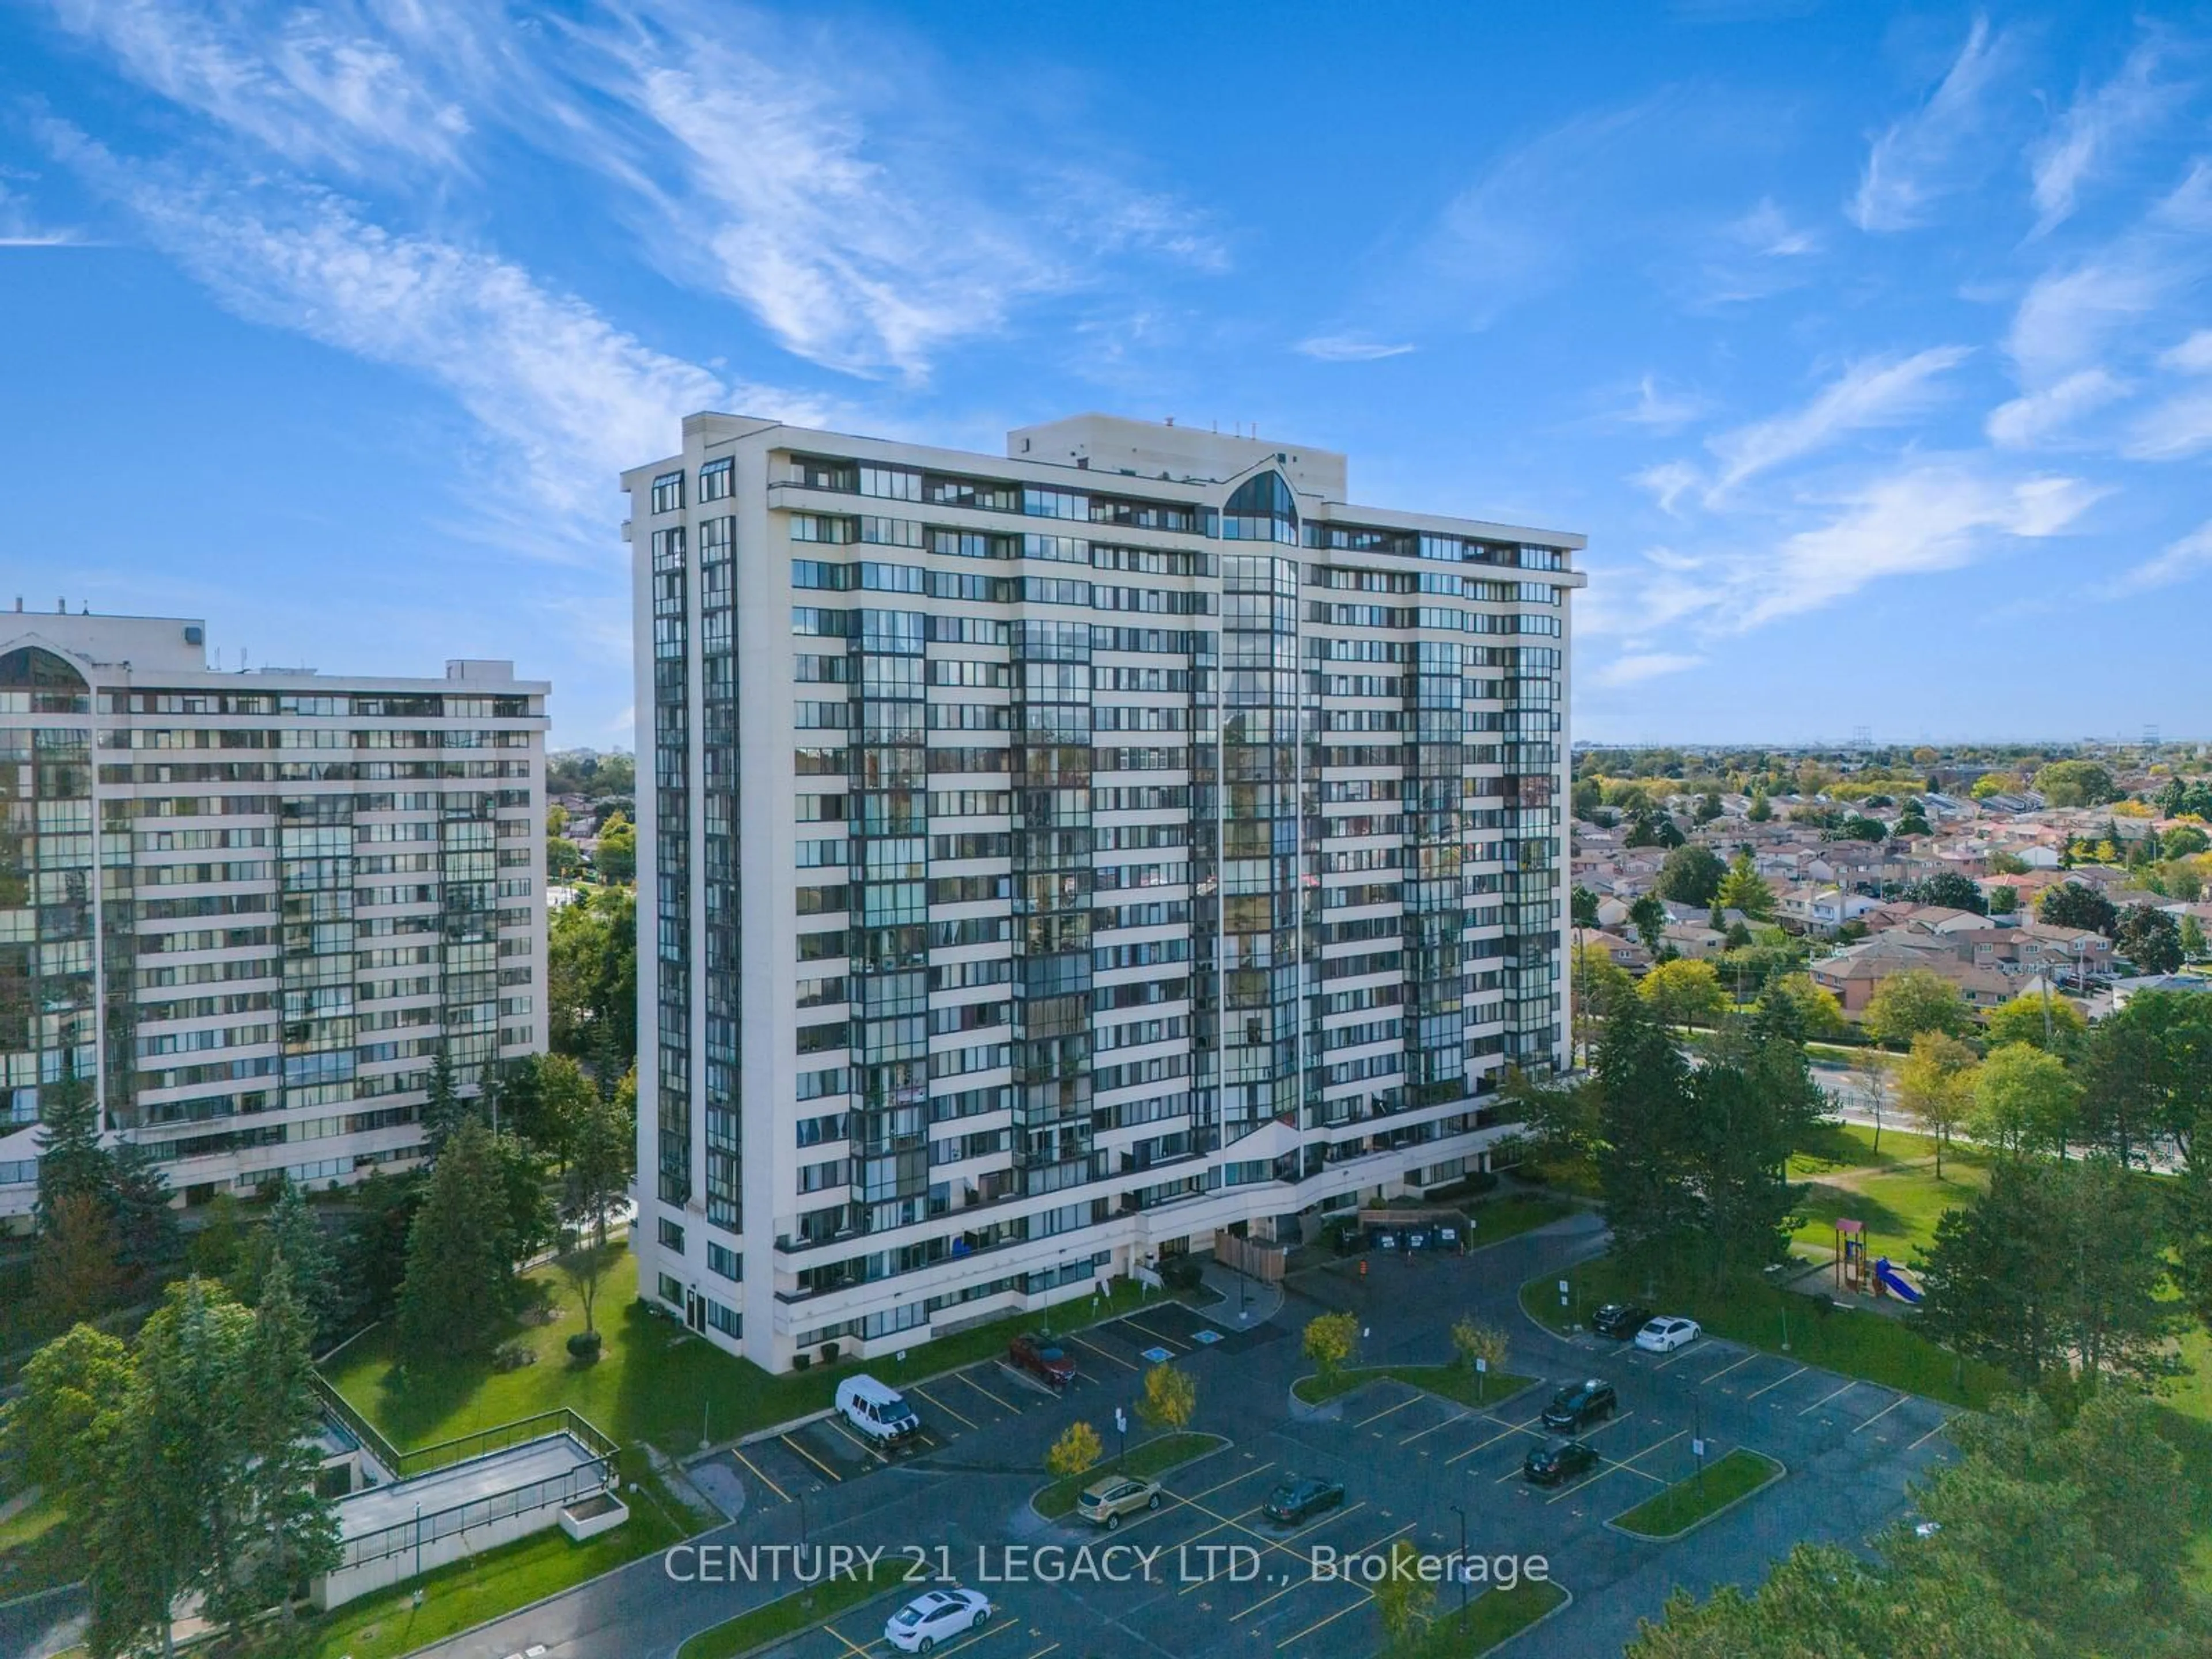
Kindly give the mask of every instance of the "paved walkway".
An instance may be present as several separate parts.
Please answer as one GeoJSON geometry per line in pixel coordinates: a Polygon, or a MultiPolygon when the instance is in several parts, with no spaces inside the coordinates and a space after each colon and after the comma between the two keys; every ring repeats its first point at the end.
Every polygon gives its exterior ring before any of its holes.
{"type": "Polygon", "coordinates": [[[1284,1292],[1279,1284],[1271,1285],[1232,1270],[1209,1256],[1205,1262],[1201,1283],[1223,1300],[1205,1311],[1230,1328],[1248,1328],[1267,1323],[1276,1316],[1284,1304],[1284,1292]]]}

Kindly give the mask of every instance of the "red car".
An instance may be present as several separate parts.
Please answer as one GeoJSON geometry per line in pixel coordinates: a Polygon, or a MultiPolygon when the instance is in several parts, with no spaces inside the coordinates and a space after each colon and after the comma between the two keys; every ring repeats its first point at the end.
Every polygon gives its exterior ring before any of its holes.
{"type": "Polygon", "coordinates": [[[1054,1389],[1065,1387],[1076,1375],[1076,1363],[1060,1347],[1050,1343],[1049,1340],[1023,1334],[1012,1339],[1007,1350],[1007,1364],[1033,1375],[1054,1389]]]}

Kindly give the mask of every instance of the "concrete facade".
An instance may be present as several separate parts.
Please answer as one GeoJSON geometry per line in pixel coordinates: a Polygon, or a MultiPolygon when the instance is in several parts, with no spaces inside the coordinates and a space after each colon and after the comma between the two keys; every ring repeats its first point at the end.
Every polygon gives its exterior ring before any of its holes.
{"type": "Polygon", "coordinates": [[[798,1355],[898,1349],[995,1312],[1085,1294],[1092,1281],[1243,1224],[1257,1233],[1480,1168],[1498,1135],[1486,1101],[1504,1066],[1564,1064],[1569,596],[1579,536],[1346,503],[1346,458],[1301,446],[1090,416],[1012,432],[1003,459],[702,414],[684,422],[681,453],[631,471],[640,783],[640,1285],[720,1345],[781,1370],[798,1355]]]}
{"type": "Polygon", "coordinates": [[[319,1186],[415,1158],[431,1059],[442,1048],[469,1088],[489,1060],[543,1050],[546,1039],[543,812],[546,684],[517,679],[507,661],[453,660],[442,678],[326,675],[307,668],[211,672],[199,620],[22,611],[0,613],[0,1224],[25,1225],[35,1194],[39,1114],[58,1091],[82,1086],[98,1098],[106,1131],[149,1148],[175,1190],[191,1200],[253,1188],[279,1172],[319,1186]]]}

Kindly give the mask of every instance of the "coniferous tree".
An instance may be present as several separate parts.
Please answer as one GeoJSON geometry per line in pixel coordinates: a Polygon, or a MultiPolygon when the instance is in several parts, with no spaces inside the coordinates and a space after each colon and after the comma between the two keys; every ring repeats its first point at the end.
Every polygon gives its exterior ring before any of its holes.
{"type": "Polygon", "coordinates": [[[252,1387],[243,1435],[253,1572],[244,1587],[247,1612],[276,1604],[286,1624],[292,1620],[291,1593],[297,1580],[331,1571],[339,1559],[339,1538],[334,1508],[317,1487],[321,1454],[314,1437],[320,1408],[311,1382],[313,1316],[295,1289],[289,1261],[280,1249],[271,1253],[263,1272],[248,1355],[252,1387]]]}
{"type": "Polygon", "coordinates": [[[421,1114],[426,1158],[434,1162],[439,1158],[464,1119],[471,1115],[468,1104],[460,1098],[452,1063],[446,1049],[441,1046],[434,1057],[428,1084],[428,1096],[421,1114]]]}
{"type": "Polygon", "coordinates": [[[286,1266],[289,1292],[308,1317],[311,1345],[334,1326],[337,1310],[336,1267],[325,1234],[300,1188],[280,1176],[268,1218],[246,1242],[240,1267],[231,1278],[232,1288],[241,1301],[257,1309],[263,1304],[269,1273],[280,1258],[286,1266]]]}
{"type": "Polygon", "coordinates": [[[1678,1155],[1689,1089],[1689,1070],[1670,1034],[1640,998],[1623,998],[1612,1012],[1597,1049],[1594,1069],[1600,1091],[1600,1133],[1603,1148],[1598,1161],[1605,1212],[1620,1254],[1627,1257],[1675,1247],[1694,1229],[1698,1206],[1688,1170],[1678,1155]]]}
{"type": "Polygon", "coordinates": [[[99,1109],[88,1084],[72,1071],[45,1094],[40,1105],[40,1127],[38,1137],[38,1188],[34,1212],[39,1229],[46,1231],[52,1206],[64,1195],[79,1193],[94,1198],[104,1208],[112,1207],[113,1168],[112,1155],[100,1145],[99,1109]]]}
{"type": "Polygon", "coordinates": [[[125,1139],[113,1149],[112,1200],[121,1260],[127,1270],[143,1276],[176,1260],[180,1230],[170,1187],[154,1155],[137,1141],[125,1139]]]}
{"type": "Polygon", "coordinates": [[[409,1355],[434,1358],[479,1352],[489,1345],[511,1304],[512,1271],[518,1255],[511,1231],[508,1193],[499,1152],[483,1126],[467,1121],[456,1131],[431,1173],[427,1190],[410,1227],[406,1274],[397,1300],[400,1343],[409,1355]]]}

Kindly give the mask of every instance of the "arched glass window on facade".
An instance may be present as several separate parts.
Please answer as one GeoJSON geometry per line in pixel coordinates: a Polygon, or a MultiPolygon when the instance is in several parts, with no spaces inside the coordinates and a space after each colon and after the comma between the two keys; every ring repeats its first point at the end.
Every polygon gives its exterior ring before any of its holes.
{"type": "Polygon", "coordinates": [[[1243,483],[1231,494],[1223,509],[1222,534],[1225,539],[1269,541],[1294,544],[1299,540],[1298,517],[1292,492],[1280,474],[1269,470],[1243,483]]]}
{"type": "Polygon", "coordinates": [[[23,647],[0,655],[0,710],[20,713],[64,714],[89,712],[89,688],[85,679],[65,659],[38,647],[23,647]]]}

